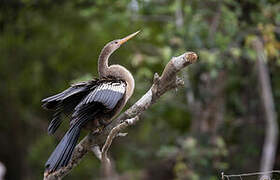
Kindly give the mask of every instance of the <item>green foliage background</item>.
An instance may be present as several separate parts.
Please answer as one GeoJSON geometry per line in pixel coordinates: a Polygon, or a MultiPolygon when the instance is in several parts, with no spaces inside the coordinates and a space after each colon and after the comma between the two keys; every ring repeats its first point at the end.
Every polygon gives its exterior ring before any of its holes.
{"type": "MultiPolygon", "coordinates": [[[[268,62],[277,112],[280,113],[280,13],[280,2],[276,0],[237,0],[125,0],[121,1],[105,0],[64,0],[60,1],[44,0],[1,0],[0,5],[0,96],[1,100],[0,107],[0,160],[8,168],[6,179],[41,179],[45,162],[67,128],[67,120],[54,138],[48,136],[46,130],[51,114],[42,110],[40,100],[48,96],[57,93],[68,87],[71,82],[84,80],[97,76],[97,61],[99,53],[104,45],[111,40],[123,37],[140,29],[141,33],[111,56],[111,63],[124,64],[133,74],[136,81],[136,90],[127,107],[135,102],[150,87],[154,72],[161,72],[170,58],[186,51],[198,52],[199,61],[180,75],[189,80],[189,86],[166,94],[161,100],[146,112],[143,121],[128,130],[129,135],[114,142],[111,151],[118,173],[125,179],[217,179],[221,172],[238,172],[255,171],[259,170],[265,123],[258,89],[255,62],[256,54],[250,44],[256,36],[262,38],[268,62]],[[193,92],[194,100],[191,104],[187,95],[189,91],[193,92]],[[182,20],[182,25],[177,21],[182,20]]],[[[82,162],[66,179],[98,179],[100,175],[100,164],[93,155],[89,154],[82,162]]],[[[280,167],[279,153],[277,155],[275,169],[280,167]]]]}

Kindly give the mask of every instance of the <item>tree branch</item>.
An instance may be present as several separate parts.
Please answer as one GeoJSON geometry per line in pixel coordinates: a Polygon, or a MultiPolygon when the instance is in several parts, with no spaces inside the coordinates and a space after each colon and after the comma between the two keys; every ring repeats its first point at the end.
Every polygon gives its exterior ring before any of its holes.
{"type": "Polygon", "coordinates": [[[111,124],[104,128],[102,132],[98,134],[96,133],[90,133],[76,146],[72,157],[69,164],[65,167],[58,170],[50,174],[46,173],[44,175],[44,180],[55,180],[63,178],[66,175],[79,163],[85,154],[89,151],[94,151],[91,149],[95,146],[99,146],[102,147],[101,156],[101,160],[103,168],[109,168],[104,171],[110,170],[111,163],[108,157],[107,153],[111,145],[114,138],[119,135],[120,131],[131,125],[136,123],[141,115],[148,107],[154,103],[159,99],[161,95],[170,90],[184,84],[182,80],[175,75],[185,67],[193,63],[197,60],[198,56],[193,52],[187,52],[177,57],[173,57],[165,67],[163,72],[161,76],[156,73],[154,77],[154,83],[144,96],[112,122],[111,124]]]}
{"type": "Polygon", "coordinates": [[[261,171],[271,171],[273,168],[276,154],[278,138],[278,131],[277,114],[275,108],[275,104],[273,98],[273,94],[271,85],[271,81],[269,75],[269,71],[267,66],[265,63],[267,58],[264,52],[264,49],[263,44],[259,38],[256,38],[253,43],[253,46],[256,51],[257,55],[257,64],[258,78],[260,89],[260,94],[265,114],[264,113],[264,118],[266,122],[265,137],[263,148],[263,150],[261,160],[261,171]]]}

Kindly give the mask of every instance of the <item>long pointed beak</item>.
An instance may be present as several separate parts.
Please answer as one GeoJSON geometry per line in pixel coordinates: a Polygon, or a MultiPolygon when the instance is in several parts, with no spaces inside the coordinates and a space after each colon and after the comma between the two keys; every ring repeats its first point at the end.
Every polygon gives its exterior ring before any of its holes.
{"type": "Polygon", "coordinates": [[[121,45],[128,41],[130,39],[137,35],[140,31],[140,30],[136,32],[127,36],[119,41],[120,46],[121,45]]]}

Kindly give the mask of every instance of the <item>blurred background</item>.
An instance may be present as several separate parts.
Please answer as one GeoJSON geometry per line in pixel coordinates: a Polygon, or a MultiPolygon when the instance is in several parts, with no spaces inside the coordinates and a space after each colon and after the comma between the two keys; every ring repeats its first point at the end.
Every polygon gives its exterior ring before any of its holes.
{"type": "MultiPolygon", "coordinates": [[[[107,42],[123,37],[140,29],[140,34],[114,53],[110,63],[122,64],[132,72],[136,81],[136,91],[126,107],[130,106],[149,89],[155,72],[161,73],[164,67],[172,56],[177,56],[187,51],[195,51],[199,56],[199,61],[183,70],[181,74],[185,82],[185,87],[166,93],[159,101],[146,111],[142,121],[128,130],[128,136],[116,139],[110,150],[117,171],[122,179],[177,179],[219,179],[221,172],[232,173],[252,172],[264,169],[263,160],[268,158],[271,165],[268,169],[280,169],[280,155],[277,149],[277,135],[280,107],[280,2],[276,0],[138,0],[63,0],[59,1],[47,0],[0,0],[0,7],[0,122],[0,161],[5,167],[7,180],[24,179],[29,180],[42,179],[45,162],[68,127],[68,122],[64,121],[63,128],[60,128],[54,137],[48,136],[46,130],[52,114],[41,109],[41,100],[65,89],[72,83],[89,79],[97,76],[97,61],[100,51],[107,42]],[[276,152],[263,155],[263,149],[269,145],[276,152]]],[[[100,179],[100,163],[92,154],[88,154],[79,165],[64,179],[100,179]]]]}

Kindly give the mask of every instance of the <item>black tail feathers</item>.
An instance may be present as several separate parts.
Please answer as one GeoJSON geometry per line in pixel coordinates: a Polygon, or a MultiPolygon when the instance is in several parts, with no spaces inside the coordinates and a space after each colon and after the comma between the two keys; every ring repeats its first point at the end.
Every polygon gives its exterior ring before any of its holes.
{"type": "Polygon", "coordinates": [[[72,155],[76,144],[77,144],[78,139],[80,134],[81,128],[80,126],[72,126],[67,132],[64,136],[51,155],[45,165],[46,170],[49,172],[53,172],[63,167],[67,166],[72,155]]]}

